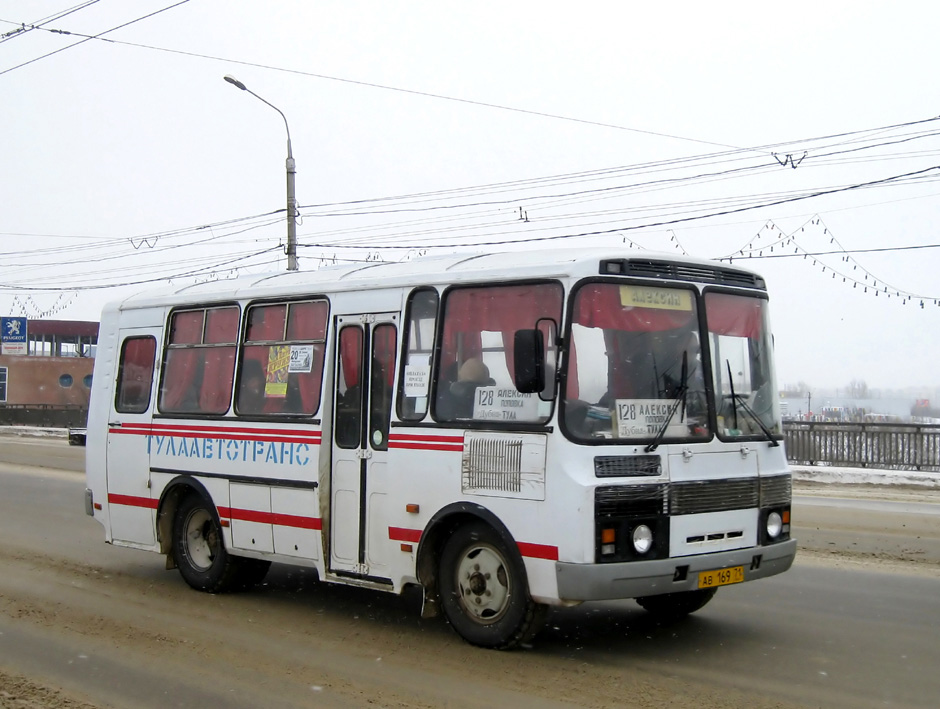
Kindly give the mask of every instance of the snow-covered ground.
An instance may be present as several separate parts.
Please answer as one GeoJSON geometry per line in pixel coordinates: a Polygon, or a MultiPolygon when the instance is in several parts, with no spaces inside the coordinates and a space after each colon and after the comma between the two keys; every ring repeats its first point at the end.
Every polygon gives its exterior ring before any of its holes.
{"type": "Polygon", "coordinates": [[[838,484],[862,484],[919,486],[940,488],[940,473],[934,472],[905,471],[829,466],[825,465],[809,466],[796,465],[791,467],[794,479],[819,483],[838,484]]]}

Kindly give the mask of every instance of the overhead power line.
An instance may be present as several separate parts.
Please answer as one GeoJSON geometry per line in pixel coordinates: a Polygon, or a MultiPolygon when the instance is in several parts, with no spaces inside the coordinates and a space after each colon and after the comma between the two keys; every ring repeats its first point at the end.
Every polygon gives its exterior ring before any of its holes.
{"type": "MultiPolygon", "coordinates": [[[[7,69],[0,71],[0,76],[34,63],[87,42],[94,39],[103,39],[104,35],[108,34],[159,14],[189,2],[189,0],[180,0],[179,2],[109,29],[96,35],[76,35],[84,38],[72,44],[71,44],[7,69]]],[[[50,31],[59,34],[71,35],[71,32],[54,30],[37,26],[36,29],[41,29],[45,31],[50,31]]]]}
{"type": "Polygon", "coordinates": [[[20,27],[0,35],[0,44],[15,38],[20,37],[36,29],[43,29],[45,25],[79,11],[97,3],[101,0],[89,0],[74,7],[30,23],[22,23],[20,27]]]}

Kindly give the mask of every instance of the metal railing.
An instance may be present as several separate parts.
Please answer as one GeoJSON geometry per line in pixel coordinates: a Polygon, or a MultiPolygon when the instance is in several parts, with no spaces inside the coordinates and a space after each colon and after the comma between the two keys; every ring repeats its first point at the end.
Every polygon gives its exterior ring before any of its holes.
{"type": "Polygon", "coordinates": [[[87,406],[69,405],[21,404],[0,404],[0,425],[62,427],[77,427],[86,425],[88,410],[87,406]]]}
{"type": "Polygon", "coordinates": [[[805,422],[788,421],[783,426],[788,461],[793,464],[804,465],[824,464],[853,467],[927,471],[940,471],[940,426],[930,424],[805,422]]]}

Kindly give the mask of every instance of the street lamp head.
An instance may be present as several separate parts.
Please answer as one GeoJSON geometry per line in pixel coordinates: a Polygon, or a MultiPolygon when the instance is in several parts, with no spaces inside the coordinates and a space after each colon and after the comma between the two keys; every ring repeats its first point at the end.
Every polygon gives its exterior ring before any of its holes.
{"type": "Polygon", "coordinates": [[[229,83],[244,91],[248,88],[241,82],[231,75],[225,75],[224,80],[229,83]]]}

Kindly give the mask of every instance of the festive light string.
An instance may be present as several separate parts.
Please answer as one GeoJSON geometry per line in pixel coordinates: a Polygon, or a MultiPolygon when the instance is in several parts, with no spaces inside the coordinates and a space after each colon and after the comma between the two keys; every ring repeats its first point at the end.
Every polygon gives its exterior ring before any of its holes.
{"type": "Polygon", "coordinates": [[[823,274],[830,273],[832,279],[842,278],[842,283],[851,284],[856,291],[860,286],[863,294],[873,293],[876,298],[883,294],[889,299],[893,296],[900,299],[903,305],[912,300],[918,300],[921,308],[925,308],[925,301],[932,301],[933,305],[940,306],[940,297],[917,294],[890,284],[875,275],[855,258],[850,250],[846,249],[830,230],[819,215],[816,214],[791,233],[783,232],[772,220],[768,220],[746,244],[738,250],[716,260],[732,263],[735,258],[774,258],[802,256],[804,261],[811,260],[813,268],[820,267],[823,274]],[[825,254],[807,248],[797,240],[797,234],[805,234],[808,227],[818,236],[829,238],[829,245],[834,246],[836,250],[825,254]],[[823,255],[838,255],[843,267],[836,268],[816,257],[823,255]],[[793,254],[783,252],[792,246],[793,254]],[[765,238],[771,239],[761,244],[765,238]]]}
{"type": "Polygon", "coordinates": [[[11,307],[17,314],[22,316],[41,319],[50,317],[63,311],[72,305],[77,295],[77,292],[66,293],[61,291],[52,305],[47,308],[41,307],[35,300],[31,294],[22,299],[17,295],[13,296],[11,307]]]}

